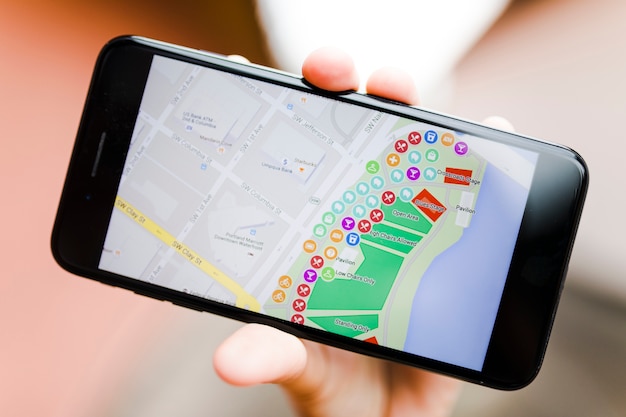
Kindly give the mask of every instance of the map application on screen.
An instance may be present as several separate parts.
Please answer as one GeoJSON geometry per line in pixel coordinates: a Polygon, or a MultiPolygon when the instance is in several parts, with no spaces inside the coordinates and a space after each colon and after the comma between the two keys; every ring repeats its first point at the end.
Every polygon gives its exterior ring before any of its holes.
{"type": "Polygon", "coordinates": [[[248,78],[166,58],[154,56],[129,149],[99,265],[101,269],[289,321],[476,370],[482,369],[537,161],[536,153],[409,119],[248,78]]]}

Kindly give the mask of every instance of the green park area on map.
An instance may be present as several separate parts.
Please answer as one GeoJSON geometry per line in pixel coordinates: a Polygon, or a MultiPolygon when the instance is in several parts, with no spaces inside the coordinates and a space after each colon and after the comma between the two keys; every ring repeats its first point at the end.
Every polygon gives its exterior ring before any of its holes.
{"type": "Polygon", "coordinates": [[[318,280],[311,294],[308,304],[308,310],[381,310],[389,293],[404,259],[402,257],[368,245],[363,244],[360,246],[365,259],[350,279],[338,277],[329,282],[318,280]]]}
{"type": "Polygon", "coordinates": [[[327,330],[344,336],[355,337],[368,332],[377,328],[379,320],[378,315],[372,314],[368,315],[348,315],[340,316],[340,315],[320,317],[311,317],[310,320],[327,330]]]}
{"type": "MultiPolygon", "coordinates": [[[[379,311],[383,308],[404,260],[403,256],[393,253],[393,250],[407,255],[423,237],[417,233],[427,234],[433,225],[421,215],[412,203],[398,200],[393,205],[380,207],[385,214],[386,223],[374,225],[369,235],[362,235],[361,250],[365,259],[354,273],[338,273],[334,280],[328,282],[321,279],[315,286],[308,304],[308,310],[360,310],[379,311]],[[376,246],[366,243],[372,241],[376,246]]],[[[378,315],[363,315],[341,316],[337,315],[309,317],[310,320],[326,330],[353,337],[378,328],[378,315]]]]}

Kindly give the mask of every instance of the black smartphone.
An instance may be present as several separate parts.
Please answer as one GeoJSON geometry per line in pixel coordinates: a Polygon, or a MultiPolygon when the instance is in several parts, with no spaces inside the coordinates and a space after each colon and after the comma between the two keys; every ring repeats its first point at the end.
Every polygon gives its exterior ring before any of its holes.
{"type": "Polygon", "coordinates": [[[299,77],[257,66],[232,62],[224,57],[139,37],[120,37],[106,44],[99,57],[88,94],[53,231],[51,248],[58,263],[70,272],[162,300],[248,322],[265,323],[304,338],[365,354],[431,370],[500,389],[516,389],[529,384],[539,370],[553,321],[587,187],[588,175],[583,159],[570,149],[355,92],[339,94],[318,90],[299,77]]]}

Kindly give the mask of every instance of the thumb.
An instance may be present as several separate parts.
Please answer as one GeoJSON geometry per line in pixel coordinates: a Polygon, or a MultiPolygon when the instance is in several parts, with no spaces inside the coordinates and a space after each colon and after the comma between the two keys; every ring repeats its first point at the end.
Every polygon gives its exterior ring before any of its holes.
{"type": "Polygon", "coordinates": [[[213,363],[216,373],[227,383],[239,386],[246,386],[267,383],[281,383],[296,379],[304,372],[307,361],[307,352],[302,342],[294,336],[268,326],[257,324],[247,324],[233,334],[220,345],[214,354],[213,363]]]}

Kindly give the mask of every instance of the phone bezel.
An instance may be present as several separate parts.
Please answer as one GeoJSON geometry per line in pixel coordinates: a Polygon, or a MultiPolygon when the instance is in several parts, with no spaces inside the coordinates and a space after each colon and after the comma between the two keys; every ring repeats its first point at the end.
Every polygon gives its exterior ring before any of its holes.
{"type": "Polygon", "coordinates": [[[519,135],[488,128],[474,123],[354,92],[332,93],[317,89],[298,77],[263,67],[238,63],[216,55],[140,37],[121,37],[113,40],[104,47],[97,61],[78,132],[52,235],[52,250],[57,263],[70,272],[152,297],[202,311],[207,311],[243,321],[265,323],[299,336],[364,354],[424,368],[495,388],[510,390],[523,387],[534,379],[542,362],[563,283],[588,183],[587,167],[581,157],[572,150],[519,135]],[[98,264],[121,173],[153,54],[160,55],[257,79],[394,114],[539,152],[540,156],[506,284],[482,371],[476,371],[291,323],[100,270],[98,264]],[[106,132],[106,147],[98,149],[102,132],[106,132]],[[93,161],[98,151],[100,161],[94,173],[93,161]],[[555,181],[541,181],[550,177],[555,181]]]}

